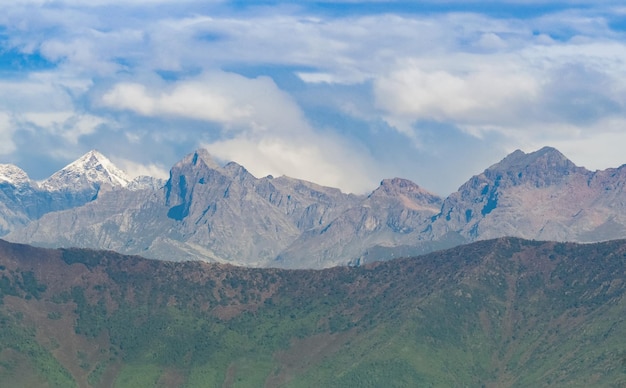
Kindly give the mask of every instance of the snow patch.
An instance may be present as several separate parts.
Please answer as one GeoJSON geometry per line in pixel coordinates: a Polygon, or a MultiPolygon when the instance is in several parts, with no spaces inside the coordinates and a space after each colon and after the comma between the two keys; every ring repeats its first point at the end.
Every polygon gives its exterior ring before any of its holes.
{"type": "Polygon", "coordinates": [[[30,179],[25,171],[14,165],[10,164],[0,164],[0,184],[5,182],[17,187],[26,185],[30,184],[30,179]]]}
{"type": "Polygon", "coordinates": [[[91,150],[77,160],[69,164],[42,182],[40,187],[48,191],[57,191],[69,189],[78,190],[93,187],[98,187],[103,184],[108,185],[114,188],[122,187],[126,187],[131,180],[123,171],[118,168],[107,158],[96,150],[91,150]]]}

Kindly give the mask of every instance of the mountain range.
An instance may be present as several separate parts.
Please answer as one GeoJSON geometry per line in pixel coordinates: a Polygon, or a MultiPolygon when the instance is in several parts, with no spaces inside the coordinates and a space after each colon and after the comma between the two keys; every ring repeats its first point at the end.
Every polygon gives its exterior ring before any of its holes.
{"type": "Polygon", "coordinates": [[[258,267],[321,268],[339,265],[361,265],[367,262],[425,253],[474,241],[506,236],[545,240],[589,242],[626,238],[626,165],[600,171],[591,171],[575,165],[556,149],[547,147],[531,153],[516,151],[469,180],[447,198],[442,198],[405,179],[386,179],[368,195],[347,194],[336,189],[289,177],[255,177],[234,161],[221,167],[203,148],[192,153],[172,167],[168,181],[142,177],[131,180],[100,153],[93,150],[42,182],[33,182],[18,166],[0,165],[0,235],[11,241],[51,247],[79,247],[111,250],[169,261],[200,260],[258,267]]]}

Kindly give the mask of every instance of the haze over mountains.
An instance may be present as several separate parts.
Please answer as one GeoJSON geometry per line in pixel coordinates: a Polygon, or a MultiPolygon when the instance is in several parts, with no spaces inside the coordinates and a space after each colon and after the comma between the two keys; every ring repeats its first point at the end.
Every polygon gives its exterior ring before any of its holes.
{"type": "Polygon", "coordinates": [[[295,268],[317,268],[366,262],[422,253],[473,241],[503,236],[515,236],[529,239],[592,242],[626,237],[626,166],[593,172],[575,165],[555,149],[546,147],[531,153],[516,151],[471,179],[447,198],[442,198],[403,178],[386,179],[369,195],[344,194],[339,190],[288,177],[254,177],[244,167],[232,162],[220,167],[205,150],[197,150],[173,166],[166,182],[144,176],[131,181],[104,156],[92,151],[43,182],[33,182],[17,167],[3,164],[0,169],[0,231],[8,240],[44,246],[73,246],[111,250],[165,260],[199,260],[225,262],[241,265],[295,268]]]}

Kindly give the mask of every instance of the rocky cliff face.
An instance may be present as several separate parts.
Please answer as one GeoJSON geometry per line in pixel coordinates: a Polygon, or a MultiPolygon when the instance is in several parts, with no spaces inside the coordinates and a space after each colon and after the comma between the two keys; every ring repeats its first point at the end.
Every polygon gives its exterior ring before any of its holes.
{"type": "Polygon", "coordinates": [[[182,234],[184,242],[210,251],[215,259],[235,260],[240,257],[254,265],[261,265],[266,261],[273,257],[299,234],[297,229],[280,210],[259,196],[253,188],[257,180],[242,167],[232,163],[222,168],[211,159],[207,152],[200,150],[188,156],[172,168],[169,180],[165,187],[164,203],[167,208],[167,216],[177,222],[177,232],[182,234]]]}
{"type": "Polygon", "coordinates": [[[413,182],[398,178],[383,180],[378,188],[366,198],[343,212],[329,222],[304,232],[292,245],[278,256],[274,264],[281,267],[300,268],[308,266],[320,267],[346,264],[346,258],[357,262],[366,252],[368,248],[380,246],[387,247],[395,247],[405,245],[414,245],[420,242],[422,232],[429,222],[431,217],[439,212],[443,199],[421,188],[413,182]]]}
{"type": "Polygon", "coordinates": [[[361,197],[344,194],[339,190],[289,178],[256,178],[236,162],[220,167],[205,150],[199,150],[184,158],[171,169],[170,178],[160,190],[117,190],[104,193],[87,205],[47,215],[8,237],[15,241],[35,241],[41,246],[78,246],[109,249],[167,260],[203,260],[226,262],[254,266],[266,265],[295,240],[301,233],[312,225],[323,224],[361,197]]]}
{"type": "MultiPolygon", "coordinates": [[[[109,249],[166,260],[208,260],[251,266],[276,266],[294,268],[316,268],[365,262],[423,253],[472,241],[505,236],[564,241],[598,241],[626,237],[626,166],[594,172],[576,166],[557,150],[547,147],[531,153],[516,151],[462,185],[458,191],[443,199],[404,179],[386,179],[368,196],[345,194],[339,190],[287,177],[255,177],[235,162],[220,167],[204,149],[190,154],[172,168],[167,183],[145,178],[129,183],[122,179],[117,188],[102,190],[106,185],[113,186],[115,178],[97,178],[105,184],[85,185],[96,193],[83,203],[75,200],[79,195],[65,190],[66,195],[74,195],[74,206],[53,196],[65,191],[46,191],[34,186],[17,170],[0,176],[0,208],[8,230],[17,225],[23,227],[8,236],[11,240],[50,246],[77,246],[109,249]],[[1,176],[14,177],[2,183],[1,176]]],[[[98,162],[82,170],[98,169],[98,162]]],[[[116,171],[113,167],[100,163],[108,171],[116,171]]]]}
{"type": "Polygon", "coordinates": [[[505,236],[514,236],[532,239],[566,241],[564,240],[580,241],[603,240],[626,236],[623,187],[626,167],[594,172],[576,166],[558,151],[547,147],[529,154],[516,151],[497,164],[490,167],[481,174],[473,177],[445,200],[441,212],[433,223],[431,238],[436,240],[447,234],[458,234],[467,241],[505,236]]]}

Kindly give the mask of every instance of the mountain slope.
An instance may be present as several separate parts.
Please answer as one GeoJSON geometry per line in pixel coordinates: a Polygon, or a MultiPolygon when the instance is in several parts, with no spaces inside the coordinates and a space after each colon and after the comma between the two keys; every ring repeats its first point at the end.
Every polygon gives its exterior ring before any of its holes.
{"type": "Polygon", "coordinates": [[[298,234],[298,230],[277,208],[258,196],[251,187],[257,179],[242,168],[234,174],[234,165],[227,166],[223,169],[214,162],[206,151],[199,150],[183,159],[172,168],[169,180],[165,187],[165,203],[168,218],[176,221],[176,232],[183,235],[182,242],[202,247],[211,253],[213,258],[232,260],[239,258],[257,266],[274,257],[281,248],[289,244],[298,234]]]}
{"type": "Polygon", "coordinates": [[[626,234],[626,193],[623,188],[626,181],[626,165],[619,168],[593,172],[576,166],[555,149],[547,147],[527,155],[518,150],[487,169],[481,174],[473,177],[445,200],[440,214],[432,226],[432,238],[436,240],[447,234],[454,233],[469,241],[505,236],[516,236],[526,238],[565,241],[593,241],[623,238],[626,234]]]}
{"type": "Polygon", "coordinates": [[[24,226],[48,213],[81,206],[97,197],[101,189],[105,191],[126,186],[129,182],[124,173],[116,167],[105,157],[96,151],[90,151],[77,160],[71,163],[42,182],[32,181],[25,172],[16,166],[7,164],[0,165],[0,235],[4,235],[16,229],[24,226]]]}
{"type": "MultiPolygon", "coordinates": [[[[111,186],[111,178],[99,178],[103,183],[86,183],[87,191],[50,191],[34,202],[27,189],[0,185],[6,198],[0,197],[0,212],[4,212],[8,231],[15,225],[25,226],[5,237],[10,240],[49,246],[75,246],[116,250],[123,253],[138,254],[165,260],[204,260],[259,267],[320,268],[338,265],[360,265],[367,262],[425,253],[473,241],[506,236],[545,240],[593,242],[626,237],[626,166],[593,172],[577,166],[554,148],[546,147],[531,153],[516,151],[463,184],[458,191],[443,199],[404,179],[386,179],[368,196],[345,194],[339,190],[288,177],[254,177],[242,165],[232,162],[220,167],[204,149],[191,153],[171,168],[169,180],[163,185],[157,181],[138,180],[113,190],[99,189],[111,186]]],[[[87,154],[78,165],[86,182],[90,182],[85,171],[98,170],[100,157],[87,154]]]]}
{"type": "Polygon", "coordinates": [[[626,306],[626,241],[581,245],[568,243],[534,242],[508,238],[481,242],[420,257],[377,263],[357,268],[339,267],[316,272],[242,268],[196,262],[172,263],[86,250],[46,250],[0,242],[0,334],[0,380],[23,386],[26,379],[55,386],[144,386],[148,385],[183,386],[303,387],[452,386],[520,387],[535,386],[619,386],[626,383],[623,310],[626,306]]]}
{"type": "Polygon", "coordinates": [[[106,185],[114,188],[127,186],[130,180],[126,174],[115,166],[111,161],[99,152],[95,150],[92,150],[87,153],[75,161],[69,164],[42,182],[41,187],[47,191],[74,191],[93,190],[97,191],[101,186],[106,185]]]}
{"type": "Polygon", "coordinates": [[[292,268],[321,267],[346,264],[346,259],[351,259],[357,265],[370,248],[381,246],[386,247],[396,247],[417,244],[421,239],[422,233],[429,223],[432,216],[436,215],[440,210],[442,199],[405,179],[395,178],[383,180],[379,187],[364,200],[348,209],[327,223],[302,233],[297,240],[279,255],[273,265],[292,268]]]}
{"type": "Polygon", "coordinates": [[[198,150],[182,159],[170,170],[170,178],[162,189],[133,191],[119,190],[102,193],[99,197],[84,206],[50,214],[7,237],[14,241],[27,241],[46,246],[77,246],[110,249],[133,254],[141,254],[165,260],[199,260],[230,262],[252,266],[263,266],[270,262],[308,227],[329,221],[361,198],[356,196],[341,193],[338,189],[327,188],[291,178],[256,178],[234,162],[221,168],[205,150],[198,150]]]}

